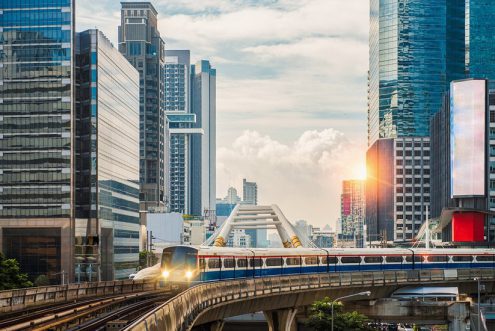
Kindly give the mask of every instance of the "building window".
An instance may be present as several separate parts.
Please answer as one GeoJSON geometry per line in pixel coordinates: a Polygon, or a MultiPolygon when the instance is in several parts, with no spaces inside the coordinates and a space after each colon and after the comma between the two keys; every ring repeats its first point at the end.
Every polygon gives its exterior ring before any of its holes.
{"type": "Polygon", "coordinates": [[[142,54],[141,43],[139,42],[128,42],[128,51],[130,56],[138,56],[142,54]]]}

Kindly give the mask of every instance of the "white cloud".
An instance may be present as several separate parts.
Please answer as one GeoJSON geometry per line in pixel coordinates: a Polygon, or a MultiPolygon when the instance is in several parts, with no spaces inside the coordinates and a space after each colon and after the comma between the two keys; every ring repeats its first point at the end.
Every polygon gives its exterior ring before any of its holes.
{"type": "Polygon", "coordinates": [[[217,163],[217,175],[220,179],[217,188],[218,195],[222,196],[230,185],[239,187],[243,177],[257,182],[260,204],[278,204],[290,220],[305,219],[315,224],[322,225],[335,222],[340,212],[340,199],[341,181],[346,178],[358,176],[364,162],[362,154],[356,153],[359,149],[346,138],[343,133],[333,129],[313,130],[306,131],[294,141],[287,144],[276,140],[267,135],[263,135],[256,131],[244,131],[230,146],[218,149],[217,163]]]}

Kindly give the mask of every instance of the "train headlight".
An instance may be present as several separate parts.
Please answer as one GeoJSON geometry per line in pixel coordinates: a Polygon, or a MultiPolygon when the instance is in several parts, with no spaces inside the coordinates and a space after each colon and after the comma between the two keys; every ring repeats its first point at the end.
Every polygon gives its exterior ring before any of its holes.
{"type": "Polygon", "coordinates": [[[165,269],[162,273],[162,275],[164,278],[168,278],[170,276],[170,272],[166,270],[165,269]]]}
{"type": "Polygon", "coordinates": [[[188,270],[185,275],[187,279],[191,279],[193,275],[192,271],[188,270]]]}

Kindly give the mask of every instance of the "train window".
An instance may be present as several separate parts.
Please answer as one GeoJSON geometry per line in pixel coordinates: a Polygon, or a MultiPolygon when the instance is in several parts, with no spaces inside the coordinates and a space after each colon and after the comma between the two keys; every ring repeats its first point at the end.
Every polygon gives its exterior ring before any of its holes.
{"type": "Polygon", "coordinates": [[[436,255],[432,256],[429,256],[428,258],[428,262],[447,262],[448,260],[448,256],[445,256],[436,255]]]}
{"type": "Polygon", "coordinates": [[[328,263],[329,264],[337,264],[338,262],[338,261],[337,257],[333,256],[330,256],[326,257],[322,257],[321,259],[321,263],[325,265],[328,263]]]}
{"type": "Polygon", "coordinates": [[[301,260],[300,257],[287,257],[286,260],[286,264],[292,266],[296,265],[300,265],[301,264],[301,260]]]}
{"type": "Polygon", "coordinates": [[[218,258],[209,258],[208,261],[208,268],[211,269],[219,269],[220,267],[220,259],[218,258]]]}
{"type": "Polygon", "coordinates": [[[453,256],[453,261],[456,262],[471,262],[473,257],[471,256],[453,256]]]}
{"type": "Polygon", "coordinates": [[[341,257],[341,262],[344,264],[359,264],[361,262],[361,258],[359,257],[341,257]]]}
{"type": "Polygon", "coordinates": [[[204,258],[200,258],[199,261],[199,267],[201,270],[205,269],[205,260],[204,258]]]}
{"type": "Polygon", "coordinates": [[[250,259],[249,262],[249,266],[252,267],[261,267],[262,265],[262,260],[260,258],[256,258],[254,259],[250,259]]]}
{"type": "Polygon", "coordinates": [[[270,267],[275,266],[281,266],[283,261],[282,258],[267,258],[265,262],[266,266],[270,267]]]}
{"type": "Polygon", "coordinates": [[[308,265],[314,265],[318,264],[318,260],[317,257],[305,257],[305,264],[308,265]]]}
{"type": "Polygon", "coordinates": [[[233,258],[226,258],[223,260],[224,264],[224,268],[234,268],[235,265],[234,260],[233,258]]]}
{"type": "Polygon", "coordinates": [[[247,266],[247,260],[245,259],[237,259],[237,267],[242,268],[246,268],[247,266]]]}
{"type": "Polygon", "coordinates": [[[495,261],[495,256],[493,255],[485,255],[483,256],[477,256],[476,259],[478,262],[491,262],[495,261]]]}
{"type": "MultiPolygon", "coordinates": [[[[417,255],[415,255],[414,258],[414,262],[418,263],[422,262],[422,257],[417,255]]],[[[406,262],[411,263],[413,262],[413,256],[406,256],[406,262]]]]}
{"type": "Polygon", "coordinates": [[[402,263],[403,261],[403,257],[401,256],[386,256],[385,258],[387,263],[402,263]]]}
{"type": "Polygon", "coordinates": [[[380,256],[368,256],[364,257],[364,262],[367,263],[381,263],[383,262],[383,258],[380,256]]]}

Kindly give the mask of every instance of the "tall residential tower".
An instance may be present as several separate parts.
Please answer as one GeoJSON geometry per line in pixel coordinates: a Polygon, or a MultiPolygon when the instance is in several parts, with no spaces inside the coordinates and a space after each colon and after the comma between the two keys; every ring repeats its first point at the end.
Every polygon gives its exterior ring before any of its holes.
{"type": "Polygon", "coordinates": [[[171,212],[179,212],[185,214],[190,214],[191,210],[191,194],[192,190],[191,173],[191,138],[193,134],[202,134],[203,130],[199,128],[194,128],[196,121],[196,114],[192,113],[191,106],[191,85],[190,62],[190,50],[167,50],[165,61],[165,111],[169,122],[170,132],[170,208],[171,212]]]}
{"type": "Polygon", "coordinates": [[[161,210],[168,206],[168,153],[167,121],[164,110],[164,84],[165,44],[160,35],[157,25],[157,11],[150,2],[122,2],[121,17],[121,24],[119,28],[119,50],[139,72],[140,76],[140,198],[142,210],[161,210]]]}

